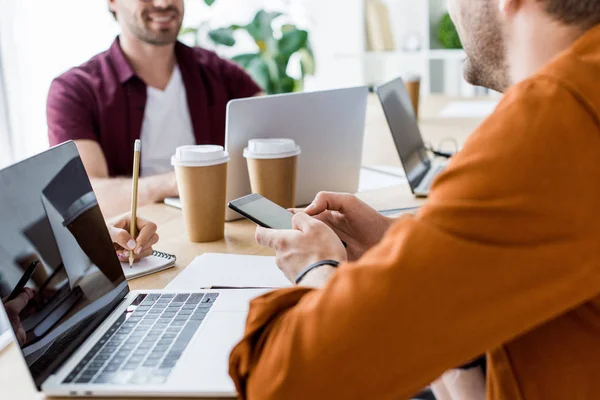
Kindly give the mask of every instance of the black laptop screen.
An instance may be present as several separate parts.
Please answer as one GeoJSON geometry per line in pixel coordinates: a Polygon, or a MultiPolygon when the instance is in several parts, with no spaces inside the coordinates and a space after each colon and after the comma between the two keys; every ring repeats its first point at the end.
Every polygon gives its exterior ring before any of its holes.
{"type": "Polygon", "coordinates": [[[128,286],[91,186],[73,142],[54,148],[0,172],[0,298],[37,387],[64,362],[107,316],[128,292],[128,286]]]}
{"type": "Polygon", "coordinates": [[[411,100],[402,80],[399,78],[376,88],[381,103],[401,161],[411,188],[416,188],[427,172],[430,167],[430,162],[412,106],[411,100]]]}

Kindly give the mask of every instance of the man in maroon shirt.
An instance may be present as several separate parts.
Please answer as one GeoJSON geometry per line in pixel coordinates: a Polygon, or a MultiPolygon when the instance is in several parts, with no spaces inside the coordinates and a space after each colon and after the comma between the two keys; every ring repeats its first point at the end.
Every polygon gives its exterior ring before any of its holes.
{"type": "Polygon", "coordinates": [[[168,197],[178,195],[174,174],[170,165],[170,156],[177,146],[191,144],[224,144],[226,105],[232,99],[261,95],[261,89],[241,68],[209,51],[199,48],[190,48],[177,41],[184,13],[183,0],[108,0],[108,6],[121,27],[121,33],[110,48],[82,65],[70,70],[53,81],[49,92],[47,111],[50,144],[55,145],[68,140],[75,140],[104,214],[112,217],[129,209],[134,140],[142,138],[141,178],[139,184],[139,205],[156,202],[168,197]]]}

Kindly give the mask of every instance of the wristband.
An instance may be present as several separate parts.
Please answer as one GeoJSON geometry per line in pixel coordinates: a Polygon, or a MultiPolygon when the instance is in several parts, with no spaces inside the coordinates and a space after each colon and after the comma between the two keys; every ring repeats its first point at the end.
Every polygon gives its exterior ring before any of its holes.
{"type": "Polygon", "coordinates": [[[311,265],[298,274],[298,275],[295,281],[295,284],[299,284],[304,277],[311,271],[319,267],[328,265],[336,268],[341,264],[337,261],[333,260],[323,260],[318,262],[311,265]]]}

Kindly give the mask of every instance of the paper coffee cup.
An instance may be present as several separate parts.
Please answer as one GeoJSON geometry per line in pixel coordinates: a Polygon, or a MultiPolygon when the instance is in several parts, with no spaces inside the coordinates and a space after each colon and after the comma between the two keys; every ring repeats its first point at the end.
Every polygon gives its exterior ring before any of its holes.
{"type": "Polygon", "coordinates": [[[405,86],[411,100],[411,102],[414,111],[415,119],[419,119],[420,90],[421,88],[421,77],[418,75],[407,75],[404,80],[405,86]]]}
{"type": "Polygon", "coordinates": [[[218,241],[224,237],[226,193],[227,165],[229,156],[222,146],[204,145],[197,146],[183,146],[176,149],[176,154],[172,156],[171,162],[175,169],[179,194],[181,201],[188,237],[193,242],[207,242],[218,241]]]}
{"type": "Polygon", "coordinates": [[[295,206],[298,155],[302,152],[293,139],[253,139],[248,142],[248,146],[244,151],[243,155],[247,160],[250,181],[252,193],[259,194],[285,208],[291,208],[295,206]]]}

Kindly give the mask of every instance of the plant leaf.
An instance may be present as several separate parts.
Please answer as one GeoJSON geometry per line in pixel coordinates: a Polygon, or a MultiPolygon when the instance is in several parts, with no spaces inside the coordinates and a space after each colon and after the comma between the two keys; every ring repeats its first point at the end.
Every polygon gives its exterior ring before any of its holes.
{"type": "Polygon", "coordinates": [[[314,56],[309,48],[304,48],[299,50],[300,60],[300,64],[301,68],[302,76],[313,76],[316,72],[316,68],[314,56]]]}
{"type": "Polygon", "coordinates": [[[211,5],[217,0],[204,0],[205,4],[209,6],[213,6],[211,5]]]}
{"type": "Polygon", "coordinates": [[[268,12],[264,10],[259,10],[255,16],[252,22],[245,27],[247,31],[252,37],[256,42],[265,42],[273,36],[273,32],[272,25],[273,20],[282,15],[282,13],[276,12],[268,12]]]}
{"type": "Polygon", "coordinates": [[[232,57],[232,61],[233,61],[239,64],[242,68],[246,69],[255,58],[260,57],[260,53],[248,53],[246,54],[242,54],[232,57]]]}
{"type": "Polygon", "coordinates": [[[214,43],[231,47],[235,45],[236,41],[233,35],[233,30],[229,28],[218,28],[220,29],[211,30],[208,34],[210,38],[214,43]]]}
{"type": "Polygon", "coordinates": [[[293,92],[296,86],[296,81],[292,78],[286,75],[280,79],[279,92],[280,93],[289,93],[293,92]]]}
{"type": "Polygon", "coordinates": [[[268,68],[264,61],[262,57],[256,57],[248,64],[247,71],[255,81],[266,93],[271,94],[272,92],[272,88],[270,76],[268,68]]]}
{"type": "Polygon", "coordinates": [[[305,47],[308,39],[308,31],[302,30],[294,29],[283,34],[278,44],[278,49],[282,54],[291,55],[305,47]]]}

